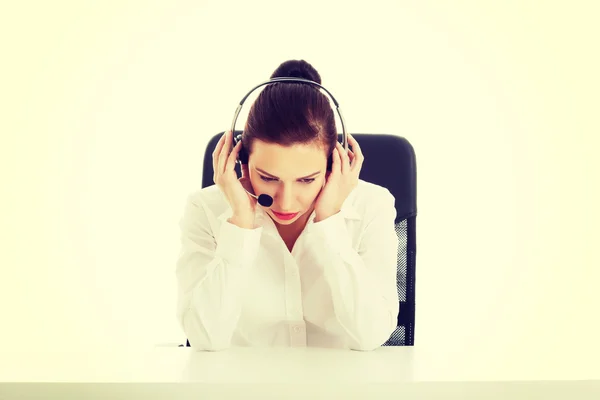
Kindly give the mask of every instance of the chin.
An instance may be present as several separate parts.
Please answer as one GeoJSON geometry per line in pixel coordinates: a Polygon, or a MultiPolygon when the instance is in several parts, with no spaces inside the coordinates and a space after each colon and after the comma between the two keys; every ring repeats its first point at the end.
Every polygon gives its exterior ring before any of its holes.
{"type": "Polygon", "coordinates": [[[276,222],[280,225],[290,225],[294,223],[298,218],[295,218],[291,220],[283,220],[275,219],[276,222]]]}

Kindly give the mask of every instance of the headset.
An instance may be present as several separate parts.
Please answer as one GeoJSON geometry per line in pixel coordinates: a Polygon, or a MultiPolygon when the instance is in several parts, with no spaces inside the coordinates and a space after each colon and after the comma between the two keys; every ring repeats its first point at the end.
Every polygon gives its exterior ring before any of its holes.
{"type": "MultiPolygon", "coordinates": [[[[309,79],[289,77],[277,77],[261,83],[253,88],[243,97],[236,109],[231,127],[232,134],[235,134],[235,125],[244,102],[253,91],[262,86],[280,82],[302,83],[312,85],[322,89],[327,93],[334,103],[342,125],[342,144],[346,152],[348,152],[348,139],[344,120],[340,109],[339,104],[332,94],[324,87],[318,83],[309,79]]],[[[248,194],[257,199],[259,204],[264,207],[269,207],[273,204],[273,199],[271,196],[264,194],[257,196],[245,190],[248,194]]],[[[241,145],[236,162],[240,164],[247,164],[249,156],[246,150],[241,145]]],[[[242,132],[233,138],[233,147],[242,140],[243,129],[242,132]]],[[[329,154],[328,161],[328,169],[330,169],[332,164],[332,156],[329,154]]]]}

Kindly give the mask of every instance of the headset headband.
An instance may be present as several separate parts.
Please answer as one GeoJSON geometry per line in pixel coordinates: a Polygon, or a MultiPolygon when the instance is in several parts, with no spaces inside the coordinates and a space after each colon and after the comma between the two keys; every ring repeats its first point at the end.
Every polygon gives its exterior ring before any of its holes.
{"type": "Polygon", "coordinates": [[[333,101],[336,107],[336,110],[340,118],[341,123],[342,127],[343,139],[343,145],[346,152],[348,151],[348,141],[345,127],[345,123],[338,103],[331,93],[324,87],[318,83],[311,80],[306,79],[302,78],[286,77],[279,77],[277,78],[273,78],[260,84],[256,86],[245,95],[240,102],[235,112],[231,128],[232,136],[235,132],[235,127],[236,121],[244,103],[248,96],[256,89],[262,86],[278,82],[288,82],[305,83],[317,86],[325,91],[333,101]]]}

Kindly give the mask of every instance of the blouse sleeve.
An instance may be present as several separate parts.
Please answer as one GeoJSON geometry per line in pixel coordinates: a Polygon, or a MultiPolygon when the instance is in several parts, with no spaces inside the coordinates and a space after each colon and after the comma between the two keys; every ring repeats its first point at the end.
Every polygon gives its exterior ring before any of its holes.
{"type": "Polygon", "coordinates": [[[181,246],[176,265],[176,274],[178,290],[177,318],[192,347],[201,350],[220,350],[230,347],[233,333],[237,325],[241,311],[241,296],[247,274],[250,273],[258,253],[262,227],[251,229],[245,229],[224,221],[215,239],[208,220],[205,206],[201,200],[193,200],[191,196],[187,200],[182,218],[179,223],[181,231],[181,246]]]}
{"type": "Polygon", "coordinates": [[[341,212],[307,227],[307,245],[303,246],[307,261],[318,265],[323,271],[326,282],[330,289],[335,313],[341,334],[347,336],[352,350],[373,350],[387,341],[396,327],[399,304],[397,289],[397,253],[398,241],[394,226],[396,214],[394,197],[388,191],[373,206],[375,211],[366,224],[357,249],[353,248],[352,238],[341,212]]]}

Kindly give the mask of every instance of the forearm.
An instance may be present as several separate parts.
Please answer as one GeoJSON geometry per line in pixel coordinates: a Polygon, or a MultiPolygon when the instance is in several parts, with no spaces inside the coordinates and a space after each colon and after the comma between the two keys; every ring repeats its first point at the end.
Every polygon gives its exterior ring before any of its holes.
{"type": "Polygon", "coordinates": [[[313,226],[311,239],[306,247],[306,261],[318,266],[322,272],[330,290],[335,314],[341,333],[349,337],[352,349],[368,350],[378,347],[387,340],[397,325],[398,303],[395,272],[396,268],[395,261],[396,243],[395,236],[382,236],[381,251],[386,253],[377,258],[362,257],[352,246],[351,239],[347,231],[343,217],[336,215],[313,226]],[[373,263],[384,264],[386,265],[373,265],[373,263]]]}
{"type": "Polygon", "coordinates": [[[187,250],[183,252],[178,261],[178,275],[180,299],[178,312],[180,323],[192,346],[204,350],[218,350],[229,347],[241,313],[242,299],[246,281],[258,252],[260,236],[260,230],[242,229],[232,223],[224,223],[222,227],[214,251],[209,253],[191,244],[185,247],[187,250]]]}

